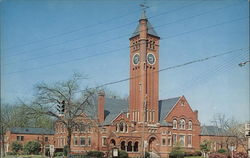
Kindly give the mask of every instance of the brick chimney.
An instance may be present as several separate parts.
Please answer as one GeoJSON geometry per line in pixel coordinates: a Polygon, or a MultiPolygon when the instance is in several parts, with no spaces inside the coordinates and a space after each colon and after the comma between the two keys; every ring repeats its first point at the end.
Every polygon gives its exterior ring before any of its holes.
{"type": "Polygon", "coordinates": [[[197,120],[198,120],[198,110],[194,110],[195,115],[197,120]]]}
{"type": "Polygon", "coordinates": [[[104,111],[105,97],[105,92],[103,91],[99,91],[98,94],[98,111],[97,109],[98,115],[98,121],[99,123],[103,123],[104,119],[104,111]]]}

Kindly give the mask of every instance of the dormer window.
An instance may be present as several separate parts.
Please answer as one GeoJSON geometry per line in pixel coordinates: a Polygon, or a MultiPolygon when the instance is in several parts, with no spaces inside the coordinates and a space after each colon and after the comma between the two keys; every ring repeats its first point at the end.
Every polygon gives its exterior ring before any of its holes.
{"type": "Polygon", "coordinates": [[[185,121],[186,120],[182,119],[180,121],[180,129],[185,129],[185,121]]]}
{"type": "Polygon", "coordinates": [[[175,118],[173,121],[173,129],[177,129],[177,120],[175,118]]]}

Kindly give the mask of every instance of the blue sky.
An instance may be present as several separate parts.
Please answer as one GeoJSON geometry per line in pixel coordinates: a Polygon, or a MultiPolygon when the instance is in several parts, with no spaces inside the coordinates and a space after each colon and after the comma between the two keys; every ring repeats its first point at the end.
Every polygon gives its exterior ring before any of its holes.
{"type": "MultiPolygon", "coordinates": [[[[31,100],[34,94],[34,85],[41,82],[52,83],[57,81],[69,79],[74,72],[85,74],[89,78],[82,81],[82,88],[95,86],[129,77],[129,37],[136,28],[141,12],[139,5],[143,1],[135,0],[122,0],[118,1],[112,0],[95,0],[91,1],[83,0],[70,1],[66,0],[1,0],[1,98],[3,102],[15,103],[19,97],[24,100],[31,100]],[[88,57],[99,53],[105,53],[103,55],[88,57]]],[[[148,0],[147,4],[151,7],[146,11],[149,20],[162,40],[160,42],[160,69],[236,49],[249,47],[249,5],[247,0],[232,0],[206,1],[198,0],[192,1],[177,0],[179,1],[148,0]]],[[[188,100],[193,109],[198,109],[200,122],[208,124],[215,113],[223,113],[230,117],[234,117],[241,121],[249,120],[249,64],[239,68],[238,63],[249,60],[249,51],[237,51],[237,52],[203,62],[194,64],[179,68],[160,72],[160,99],[164,99],[184,95],[188,100]]],[[[106,87],[121,96],[128,96],[129,82],[124,82],[106,87]]]]}

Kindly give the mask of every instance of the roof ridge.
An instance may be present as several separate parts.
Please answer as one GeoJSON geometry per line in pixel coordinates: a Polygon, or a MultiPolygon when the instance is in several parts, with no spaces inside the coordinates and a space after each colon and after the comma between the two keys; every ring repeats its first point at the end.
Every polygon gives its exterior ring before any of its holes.
{"type": "Polygon", "coordinates": [[[161,99],[158,101],[162,101],[172,99],[176,99],[182,97],[180,96],[176,97],[174,97],[165,99],[161,99]]]}

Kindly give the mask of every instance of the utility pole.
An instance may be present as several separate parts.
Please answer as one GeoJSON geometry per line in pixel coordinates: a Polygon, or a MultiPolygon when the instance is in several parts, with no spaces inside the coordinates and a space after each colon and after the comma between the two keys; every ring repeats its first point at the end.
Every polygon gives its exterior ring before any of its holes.
{"type": "MultiPolygon", "coordinates": [[[[247,139],[247,148],[248,158],[250,158],[250,119],[249,117],[249,122],[245,124],[245,136],[247,139]]],[[[248,63],[250,63],[250,60],[247,61],[243,62],[242,62],[238,64],[241,68],[242,67],[246,65],[248,63]]]]}
{"type": "Polygon", "coordinates": [[[247,147],[248,157],[250,158],[250,122],[249,122],[245,124],[245,135],[247,139],[247,147]]]}
{"type": "Polygon", "coordinates": [[[147,26],[146,22],[147,23],[146,19],[144,19],[145,17],[146,14],[145,13],[147,8],[149,8],[150,7],[146,6],[146,1],[143,2],[145,3],[140,4],[140,7],[142,7],[142,12],[143,10],[142,17],[143,19],[140,19],[140,38],[140,42],[142,54],[141,53],[142,62],[141,66],[145,67],[144,68],[141,72],[142,82],[142,89],[141,104],[143,104],[142,107],[143,108],[141,112],[142,112],[142,121],[143,125],[142,138],[142,154],[143,158],[145,158],[145,123],[146,119],[145,118],[147,114],[146,115],[147,103],[147,61],[147,26]],[[145,22],[141,22],[141,20],[144,20],[144,21],[145,22]]]}
{"type": "Polygon", "coordinates": [[[146,113],[146,109],[147,105],[146,107],[147,103],[147,95],[146,93],[144,101],[143,110],[144,111],[143,114],[143,133],[141,134],[143,134],[142,138],[144,138],[142,140],[143,154],[142,153],[143,157],[144,158],[145,158],[145,127],[146,113]]]}

